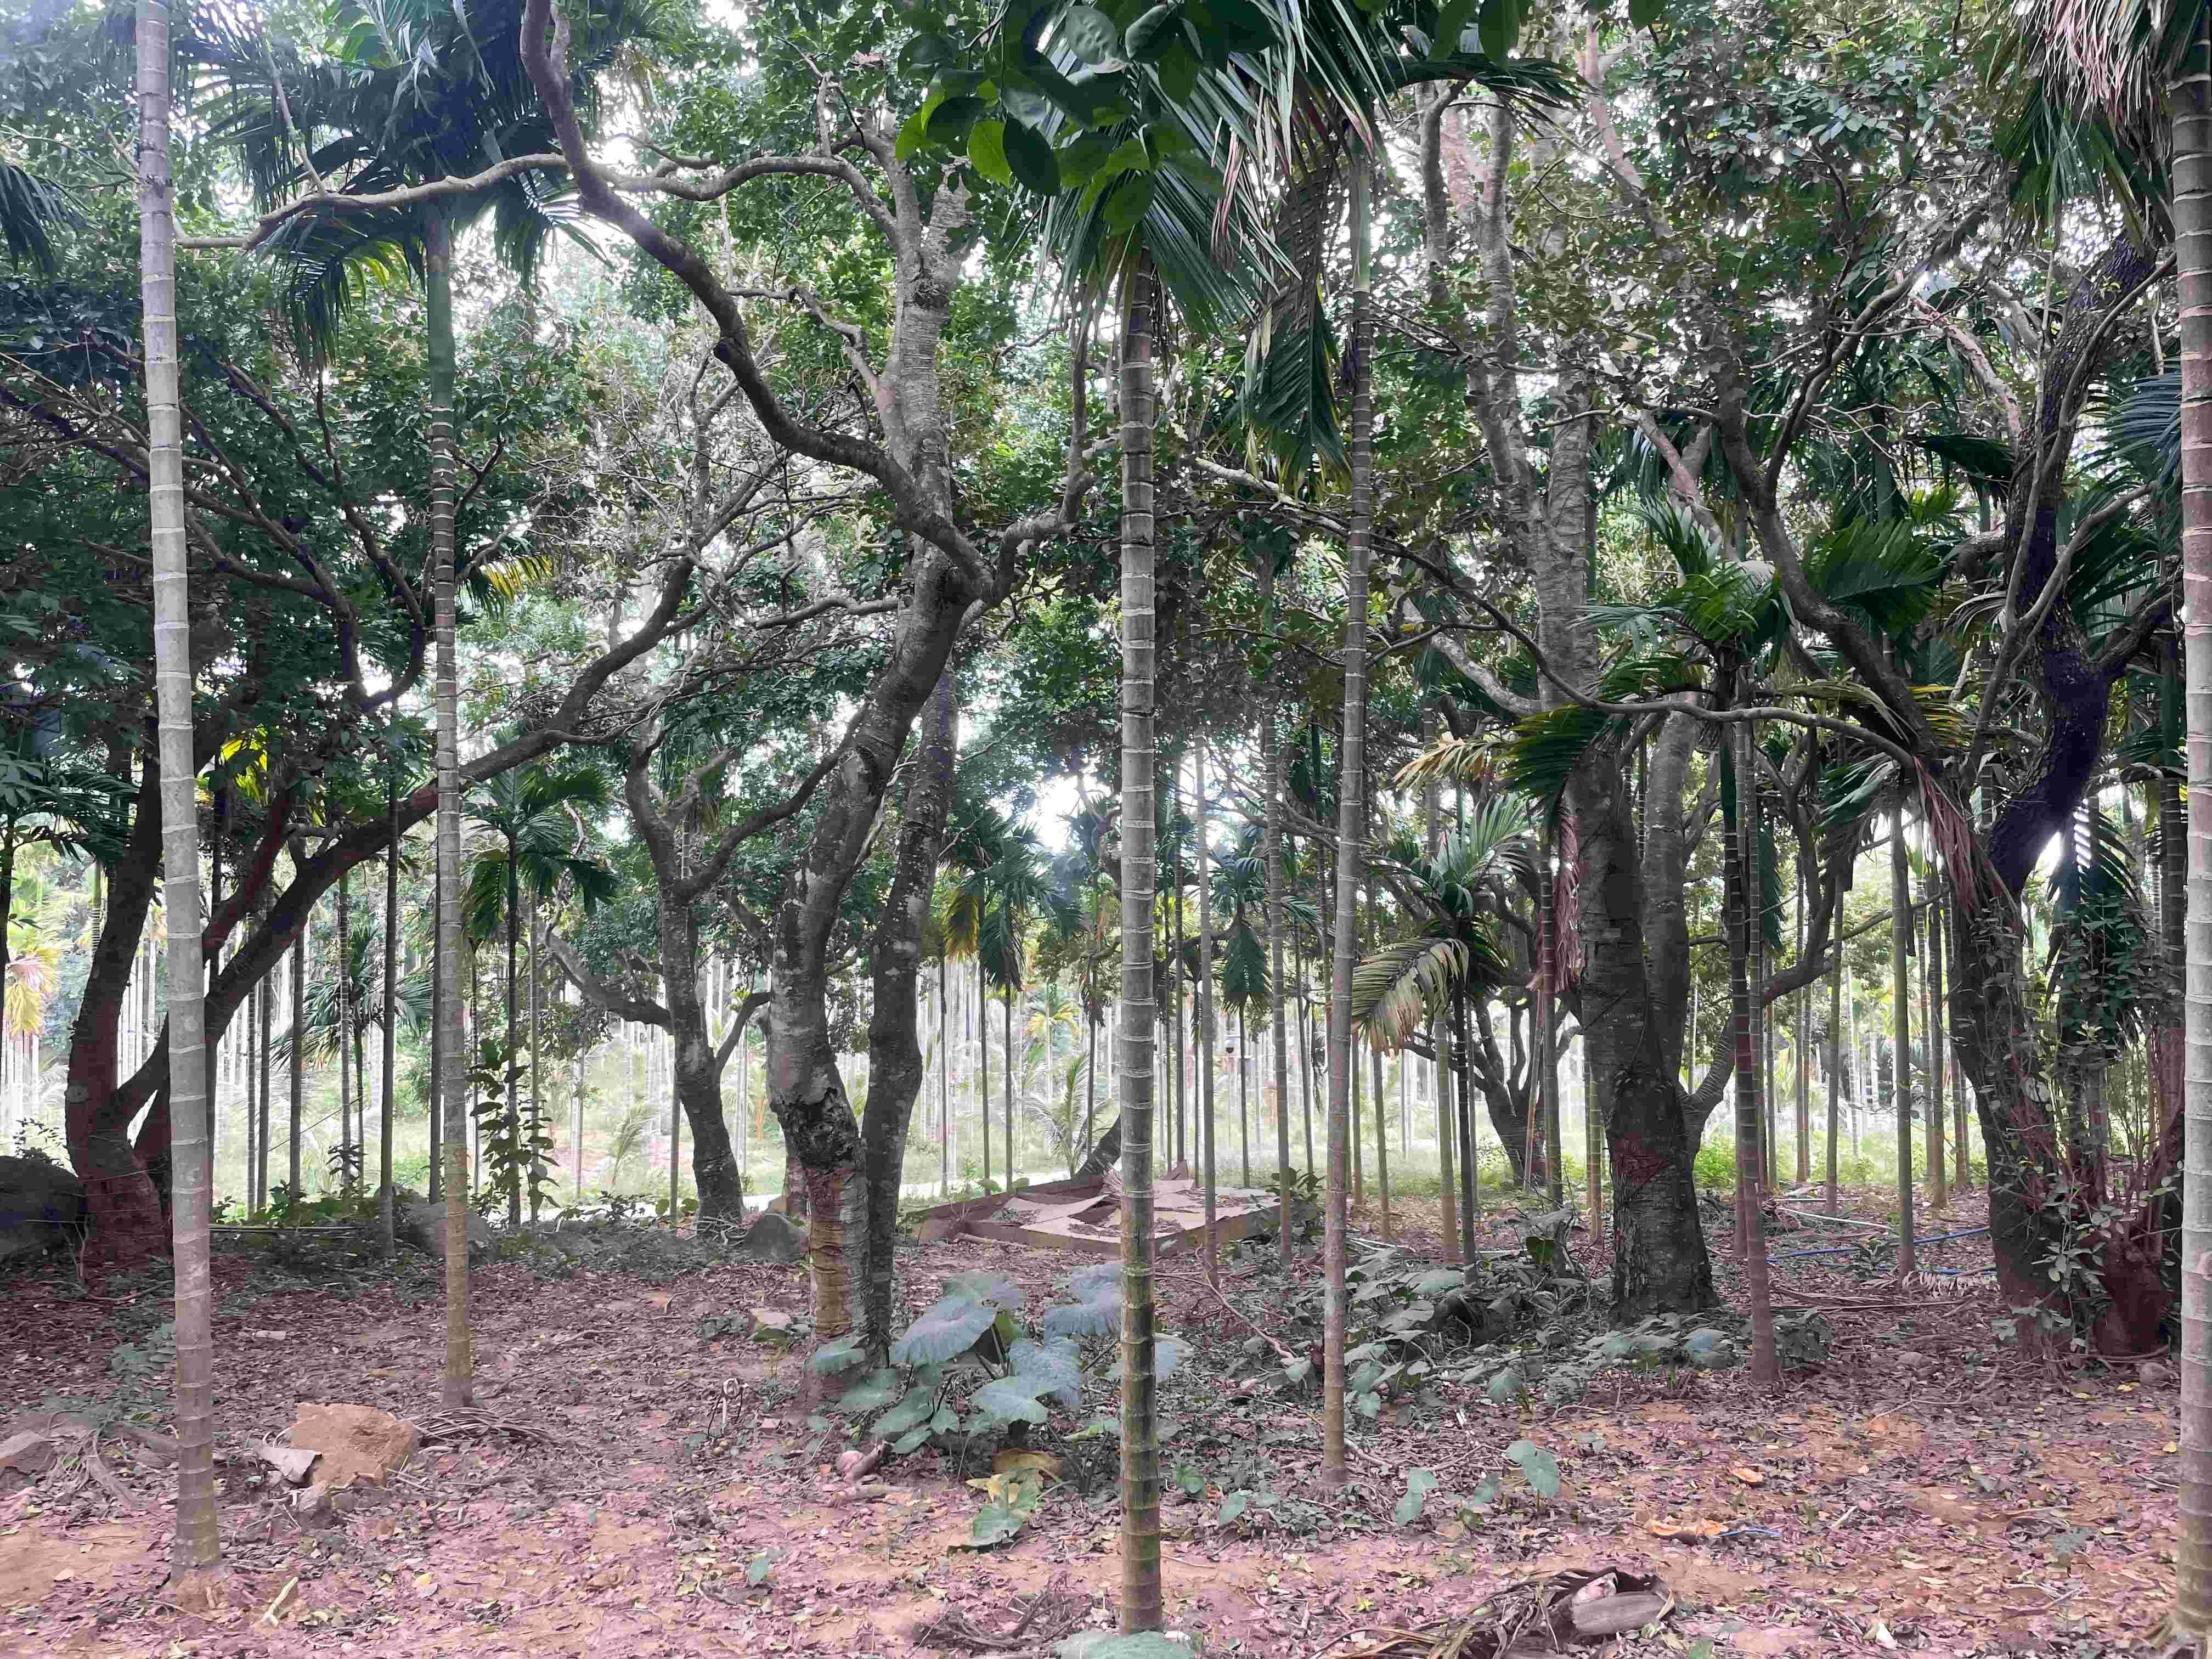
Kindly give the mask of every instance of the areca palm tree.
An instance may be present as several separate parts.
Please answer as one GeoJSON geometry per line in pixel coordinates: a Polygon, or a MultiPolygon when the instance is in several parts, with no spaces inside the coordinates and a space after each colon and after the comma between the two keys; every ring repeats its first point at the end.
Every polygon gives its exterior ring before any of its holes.
{"type": "Polygon", "coordinates": [[[156,0],[139,0],[137,15],[137,84],[140,120],[138,175],[157,720],[169,984],[170,1108],[174,1160],[173,1197],[179,1462],[173,1577],[186,1596],[212,1604],[221,1559],[216,1491],[212,1466],[211,1143],[204,1011],[193,696],[174,272],[175,228],[170,160],[172,110],[170,24],[167,9],[156,0]]]}
{"type": "MultiPolygon", "coordinates": [[[[249,242],[292,266],[289,312],[300,346],[313,356],[327,343],[349,296],[367,277],[416,271],[425,289],[436,740],[440,1024],[436,1091],[442,1113],[454,1114],[465,1091],[465,1054],[459,976],[461,819],[456,623],[458,472],[452,270],[456,237],[489,214],[496,252],[526,280],[552,234],[567,227],[562,199],[541,169],[558,146],[520,58],[520,0],[466,8],[429,0],[338,1],[325,17],[336,45],[313,56],[256,32],[210,26],[194,44],[227,88],[210,117],[213,132],[238,150],[264,220],[249,242]],[[312,191],[313,211],[285,211],[312,191]]],[[[448,1407],[468,1404],[472,1394],[464,1206],[467,1182],[462,1136],[446,1133],[447,1352],[442,1399],[448,1407]]],[[[586,119],[595,109],[597,75],[620,46],[647,27],[641,10],[621,0],[588,9],[576,27],[572,93],[586,119]]]]}
{"type": "MultiPolygon", "coordinates": [[[[2155,176],[2163,161],[2182,318],[2198,318],[2212,307],[2212,9],[2201,3],[2156,7],[2139,0],[2043,0],[2021,29],[2013,47],[2054,95],[2155,176]]],[[[2212,634],[2197,627],[2185,630],[2190,842],[2186,975],[2191,986],[2185,1012],[2185,1168],[2196,1171],[2212,1165],[2212,996],[2197,991],[2212,969],[2194,944],[2212,935],[2212,885],[2193,873],[2212,870],[2212,737],[2203,720],[2212,703],[2212,634]]],[[[2182,1523],[2173,1633],[2197,1647],[2212,1640],[2212,1279],[2188,1271],[2182,1275],[2182,1523]]],[[[2212,412],[2212,342],[2200,327],[2184,326],[2180,348],[2180,430],[2192,435],[2180,446],[2181,600],[2187,615],[2200,619],[2212,603],[2212,453],[2201,437],[2212,412]]],[[[2185,1181],[2182,1209],[2182,1261],[2196,1262],[2212,1250],[2212,1182],[2185,1181]]]]}
{"type": "MultiPolygon", "coordinates": [[[[611,796],[605,775],[592,768],[532,766],[495,775],[471,791],[466,805],[468,820],[488,837],[470,862],[463,902],[464,928],[473,940],[505,933],[505,1112],[509,1136],[523,1133],[518,1086],[519,1055],[524,1045],[519,1023],[519,925],[524,890],[541,906],[566,887],[587,913],[616,890],[616,874],[606,866],[579,853],[576,817],[605,810],[611,796]]],[[[510,1162],[507,1194],[509,1226],[520,1227],[523,1200],[520,1162],[510,1162]]],[[[535,1086],[537,1058],[533,1050],[532,1106],[526,1130],[532,1146],[538,1133],[535,1086]]]]}

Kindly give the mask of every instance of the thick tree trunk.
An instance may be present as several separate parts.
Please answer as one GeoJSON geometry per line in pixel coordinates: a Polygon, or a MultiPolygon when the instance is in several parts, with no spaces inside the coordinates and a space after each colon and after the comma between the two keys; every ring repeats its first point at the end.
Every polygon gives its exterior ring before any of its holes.
{"type": "Polygon", "coordinates": [[[829,951],[845,892],[869,850],[883,801],[915,719],[941,675],[970,598],[950,559],[932,550],[919,558],[911,588],[893,624],[890,653],[846,734],[842,751],[819,787],[820,816],[788,881],[775,919],[772,950],[770,1102],[802,1179],[809,1212],[810,1271],[817,1339],[825,1341],[847,1336],[855,1322],[849,1255],[860,1250],[866,1211],[860,1127],[837,1065],[827,1009],[829,951]]]}
{"type": "Polygon", "coordinates": [[[868,1032],[870,1070],[868,1096],[861,1126],[867,1217],[863,1243],[863,1328],[872,1355],[881,1356],[890,1346],[897,1213],[908,1131],[926,1071],[919,1040],[916,998],[933,889],[954,784],[957,749],[957,702],[955,673],[948,663],[932,693],[908,781],[894,855],[893,878],[878,915],[869,953],[873,994],[868,1032]]]}
{"type": "Polygon", "coordinates": [[[1757,790],[1753,777],[1753,728],[1747,723],[1728,728],[1725,740],[1732,744],[1735,805],[1727,875],[1730,960],[1729,966],[1736,1103],[1736,1159],[1741,1262],[1751,1308],[1753,1381],[1760,1387],[1772,1388],[1779,1380],[1761,1199],[1759,1072],[1753,1049],[1754,1019],[1751,977],[1754,929],[1759,926],[1761,890],[1757,855],[1757,790]]]}

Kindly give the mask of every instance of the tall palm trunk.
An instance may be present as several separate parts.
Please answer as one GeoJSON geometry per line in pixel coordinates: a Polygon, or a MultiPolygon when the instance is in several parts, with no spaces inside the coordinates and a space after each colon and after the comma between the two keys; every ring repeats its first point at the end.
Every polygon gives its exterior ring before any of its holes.
{"type": "Polygon", "coordinates": [[[179,1445],[172,1577],[188,1598],[211,1604],[222,1565],[212,1448],[211,1157],[204,1018],[190,604],[183,479],[174,270],[174,223],[170,164],[171,90],[169,14],[160,0],[139,0],[137,14],[137,90],[140,118],[138,175],[158,739],[167,961],[177,1437],[179,1445]]]}
{"type": "MultiPolygon", "coordinates": [[[[1797,992],[1795,1037],[1795,1079],[1796,1182],[1801,1188],[1811,1180],[1810,1158],[1811,1126],[1809,1075],[1813,1048],[1810,1028],[1812,994],[1809,982],[1797,992]]],[[[1808,911],[1811,897],[1812,872],[1800,863],[1796,911],[1796,960],[1803,963],[1808,939],[1808,911]]]]}
{"type": "Polygon", "coordinates": [[[1124,1633],[1158,1630],[1164,1622],[1159,1523],[1160,1487],[1153,1264],[1154,996],[1152,909],[1157,876],[1156,817],[1155,652],[1152,328],[1158,288],[1148,264],[1139,263],[1127,282],[1121,375],[1122,443],[1121,594],[1122,663],[1121,836],[1122,976],[1120,1084],[1122,1171],[1121,1465],[1122,1536],[1119,1625],[1124,1633]]]}
{"type": "Polygon", "coordinates": [[[1370,283],[1368,203],[1371,160],[1363,153],[1352,164],[1351,210],[1353,271],[1350,452],[1351,495],[1347,523],[1346,589],[1342,655],[1346,691],[1338,781],[1339,810],[1328,1040],[1328,1181],[1324,1241],[1324,1437],[1322,1484],[1328,1490],[1340,1489],[1348,1479],[1345,1423],[1346,1258],[1351,1079],[1352,990],[1357,953],[1357,887],[1363,842],[1364,741],[1366,716],[1366,636],[1372,483],[1370,359],[1374,329],[1370,283]]]}
{"type": "Polygon", "coordinates": [[[1734,1079],[1736,1098],[1736,1159],[1741,1263],[1750,1301],[1753,1338],[1752,1372],[1755,1383],[1769,1388],[1778,1381],[1769,1272],[1763,1225],[1760,1077],[1754,1051],[1755,1013],[1751,976],[1753,930],[1758,926],[1757,798],[1752,724],[1745,721],[1730,729],[1727,740],[1733,745],[1736,805],[1729,892],[1731,1007],[1735,1049],[1734,1079]]]}
{"type": "Polygon", "coordinates": [[[342,1188],[350,1183],[355,1170],[353,1116],[355,1079],[352,1068],[353,1051],[349,1038],[354,1011],[349,876],[343,872],[338,880],[336,903],[335,994],[335,1036],[339,1063],[339,1183],[342,1188]]]}
{"type": "Polygon", "coordinates": [[[1900,1208],[1898,1221],[1897,1267],[1900,1275],[1915,1271],[1913,1138],[1911,1077],[1911,989],[1910,966],[1913,927],[1905,826],[1906,800],[1901,787],[1896,800],[1891,841],[1893,1039],[1893,1079],[1897,1123],[1898,1188],[1900,1208]]]}
{"type": "Polygon", "coordinates": [[[991,1178],[991,1135],[988,1076],[988,1002],[984,965],[979,949],[976,965],[975,995],[975,1020],[978,1061],[976,1095],[981,1146],[981,1180],[988,1189],[991,1178]]]}
{"type": "Polygon", "coordinates": [[[1267,869],[1266,922],[1270,963],[1269,1014],[1272,1027],[1279,1208],[1279,1266],[1286,1272],[1292,1246],[1292,1210],[1288,1179],[1291,1168],[1288,1100],[1289,1046],[1285,1026],[1282,903],[1284,894],[1282,768],[1277,706],[1270,699],[1263,718],[1266,804],[1265,853],[1267,869]]]}
{"type": "Polygon", "coordinates": [[[1826,1212],[1837,1215],[1839,1205],[1838,1173],[1840,1114],[1845,1063],[1845,1040],[1843,997],[1844,976],[1844,952],[1840,937],[1834,945],[1835,960],[1830,980],[1826,1091],[1826,1212]]]}
{"type": "Polygon", "coordinates": [[[1944,1081],[1941,1048],[1936,1040],[1936,1005],[1940,994],[1940,917],[1943,902],[1933,865],[1932,839],[1926,849],[1929,856],[1929,869],[1923,884],[1926,907],[1926,949],[1922,965],[1923,1046],[1929,1096],[1927,1135],[1931,1208],[1941,1211],[1948,1201],[1945,1149],[1944,1081]]]}
{"type": "Polygon", "coordinates": [[[309,927],[304,924],[291,951],[289,1073],[289,1138],[287,1180],[291,1198],[296,1202],[302,1195],[302,1122],[305,1072],[303,1047],[305,965],[309,943],[309,927]]]}
{"type": "Polygon", "coordinates": [[[258,1090],[257,1152],[252,1175],[251,1209],[257,1213],[264,1210],[267,1204],[271,1111],[273,1009],[275,986],[273,974],[263,981],[258,994],[258,1090]]]}
{"type": "MultiPolygon", "coordinates": [[[[1460,1255],[1457,1183],[1454,1173],[1455,1114],[1445,1020],[1440,1016],[1432,1018],[1430,1024],[1431,1103],[1435,1113],[1438,1151],[1441,1222],[1448,1257],[1460,1255]]],[[[1440,848],[1439,786],[1432,781],[1425,788],[1423,799],[1425,854],[1435,860],[1440,848]]],[[[1424,750],[1435,747],[1437,721],[1432,708],[1423,713],[1424,750]]]]}
{"type": "Polygon", "coordinates": [[[436,888],[441,1005],[438,1089],[445,1115],[443,1199],[447,1325],[441,1403],[450,1410],[471,1404],[473,1389],[465,1218],[471,1176],[460,1114],[466,1085],[460,975],[462,956],[459,902],[461,789],[459,757],[459,707],[455,582],[456,443],[453,413],[455,366],[451,283],[453,250],[451,225],[434,209],[427,226],[426,249],[432,546],[434,570],[436,817],[436,888]]]}
{"type": "Polygon", "coordinates": [[[1557,1013],[1558,898],[1553,860],[1558,842],[1555,817],[1547,818],[1540,838],[1537,862],[1539,930],[1538,961],[1532,987],[1536,1085],[1530,1092],[1530,1109],[1526,1125],[1522,1174],[1524,1186],[1533,1190],[1538,1183],[1540,1163],[1549,1166],[1542,1171],[1553,1205],[1563,1202],[1556,1154],[1559,1113],[1559,1061],[1556,1028],[1557,1013]]]}
{"type": "Polygon", "coordinates": [[[1214,939],[1210,894],[1211,872],[1205,738],[1201,728],[1194,742],[1195,823],[1200,916],[1200,952],[1196,981],[1194,1013],[1200,1072],[1198,1156],[1200,1165],[1206,1228],[1206,1264],[1209,1283],[1218,1284],[1218,1243],[1216,1237],[1215,1074],[1216,1051],[1212,989],[1214,939]]]}
{"type": "MultiPolygon", "coordinates": [[[[507,1177],[508,1226],[518,1231],[521,1222],[522,1164],[521,1126],[519,1094],[519,848],[512,837],[508,838],[505,903],[505,1070],[504,1127],[509,1141],[510,1158],[507,1177]]],[[[671,1163],[671,1224],[675,1223],[676,1120],[672,1093],[671,1163]]]]}
{"type": "Polygon", "coordinates": [[[387,1256],[396,1249],[396,1206],[392,1166],[394,1128],[398,989],[399,949],[398,915],[398,874],[402,842],[397,774],[397,754],[387,758],[386,823],[390,839],[386,862],[382,973],[378,1202],[380,1243],[387,1256]]]}
{"type": "MultiPolygon", "coordinates": [[[[1394,1239],[1388,1159],[1388,1115],[1384,1103],[1383,1065],[1381,1048],[1370,1044],[1370,1087],[1369,1091],[1375,1129],[1375,1157],[1382,1236],[1386,1244],[1394,1239]]],[[[1379,942],[1379,907],[1376,878],[1371,866],[1367,877],[1368,901],[1367,946],[1370,953],[1379,942]]]]}
{"type": "Polygon", "coordinates": [[[2177,1624],[2180,1635],[2202,1645],[2212,1633],[2212,1182],[2203,1177],[2212,1167],[2212,15],[2194,6],[2185,60],[2173,88],[2172,204],[2181,319],[2183,520],[2182,568],[2185,655],[2188,854],[2184,1078],[2185,1166],[2182,1224],[2181,1480],[2177,1624]]]}

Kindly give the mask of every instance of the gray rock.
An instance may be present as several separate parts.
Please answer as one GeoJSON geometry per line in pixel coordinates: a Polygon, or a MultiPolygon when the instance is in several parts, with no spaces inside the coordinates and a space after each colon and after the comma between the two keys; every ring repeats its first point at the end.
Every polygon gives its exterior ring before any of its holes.
{"type": "Polygon", "coordinates": [[[0,1157],[0,1262],[70,1247],[81,1235],[88,1217],[84,1187],[73,1173],[62,1166],[38,1158],[0,1157]]]}
{"type": "Polygon", "coordinates": [[[741,1247],[743,1255],[753,1261],[792,1265],[805,1261],[809,1252],[805,1231],[784,1216],[772,1212],[764,1212],[755,1221],[745,1236],[741,1247]]]}
{"type": "MultiPolygon", "coordinates": [[[[442,1260],[445,1250],[446,1206],[442,1201],[437,1203],[418,1202],[401,1206],[395,1219],[395,1234],[399,1241],[417,1250],[442,1260]]],[[[471,1260],[489,1251],[497,1237],[489,1223],[471,1211],[465,1215],[465,1231],[471,1260]]]]}

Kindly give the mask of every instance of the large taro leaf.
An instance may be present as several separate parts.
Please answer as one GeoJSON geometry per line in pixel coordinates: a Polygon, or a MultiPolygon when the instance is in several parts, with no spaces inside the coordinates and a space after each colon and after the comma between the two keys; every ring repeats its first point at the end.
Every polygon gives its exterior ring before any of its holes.
{"type": "Polygon", "coordinates": [[[1045,1310],[1037,1321],[1038,1328],[1048,1335],[1077,1338],[1108,1336],[1118,1331],[1121,1311],[1120,1271],[1117,1266],[1102,1265],[1079,1269],[1067,1281],[1067,1291],[1073,1303],[1045,1310]]]}
{"type": "Polygon", "coordinates": [[[870,1433],[878,1438],[900,1436],[917,1426],[927,1424],[937,1409],[937,1397],[941,1380],[933,1366],[921,1373],[901,1401],[877,1421],[870,1433]]]}
{"type": "Polygon", "coordinates": [[[1018,1306],[1022,1293],[1012,1282],[1000,1276],[979,1273],[954,1275],[939,1302],[922,1314],[892,1346],[890,1357],[895,1365],[911,1366],[941,1364],[966,1351],[997,1319],[1001,1310],[1018,1306]]]}
{"type": "Polygon", "coordinates": [[[857,1413],[878,1410],[900,1398],[902,1389],[902,1379],[896,1370],[888,1368],[875,1370],[849,1389],[836,1402],[836,1410],[857,1413]]]}
{"type": "Polygon", "coordinates": [[[977,1390],[969,1402],[982,1419],[979,1427],[1017,1419],[1042,1425],[1050,1415],[1041,1397],[1053,1391],[1048,1377],[1017,1375],[994,1380],[977,1390]]]}
{"type": "Polygon", "coordinates": [[[854,1336],[830,1342],[817,1349],[806,1361],[806,1370],[816,1374],[832,1375],[862,1364],[866,1358],[865,1346],[860,1338],[854,1336]]]}
{"type": "Polygon", "coordinates": [[[1062,1339],[1041,1341],[1024,1338],[1015,1340],[1009,1351],[1009,1361],[1017,1376],[1047,1379],[1051,1397],[1071,1413],[1079,1408],[1080,1358],[1073,1341],[1062,1339]]]}

